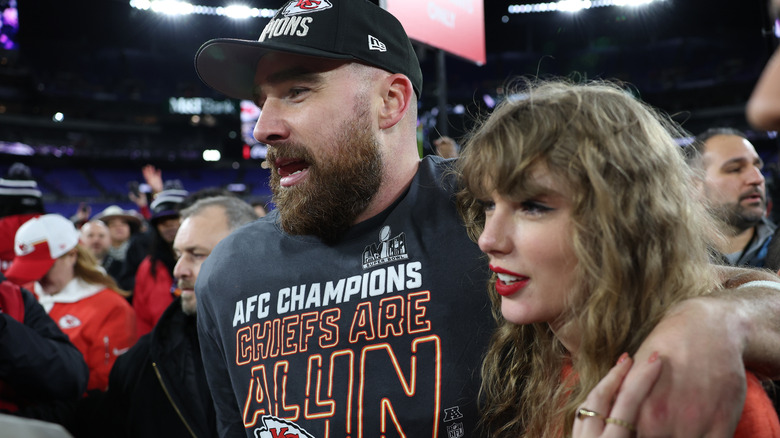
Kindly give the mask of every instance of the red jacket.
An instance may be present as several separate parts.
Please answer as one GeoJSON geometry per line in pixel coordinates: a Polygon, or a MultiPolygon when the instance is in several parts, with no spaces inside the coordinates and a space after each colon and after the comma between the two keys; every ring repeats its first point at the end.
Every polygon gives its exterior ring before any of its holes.
{"type": "Polygon", "coordinates": [[[96,389],[105,390],[108,385],[108,376],[116,358],[134,345],[138,338],[136,331],[134,311],[125,298],[114,291],[103,286],[86,283],[77,278],[68,283],[63,290],[54,295],[48,295],[43,292],[39,284],[35,284],[36,295],[46,311],[82,354],[90,371],[87,390],[96,389]]]}
{"type": "Polygon", "coordinates": [[[178,294],[174,281],[163,261],[156,261],[155,276],[151,272],[151,259],[148,255],[140,264],[136,273],[134,291],[132,303],[136,314],[138,335],[142,336],[150,332],[157,322],[162,314],[178,294]]]}
{"type": "Polygon", "coordinates": [[[747,393],[743,411],[734,436],[736,438],[776,438],[780,437],[780,422],[778,419],[777,413],[770,399],[764,389],[761,383],[753,373],[746,371],[747,383],[747,393]]]}

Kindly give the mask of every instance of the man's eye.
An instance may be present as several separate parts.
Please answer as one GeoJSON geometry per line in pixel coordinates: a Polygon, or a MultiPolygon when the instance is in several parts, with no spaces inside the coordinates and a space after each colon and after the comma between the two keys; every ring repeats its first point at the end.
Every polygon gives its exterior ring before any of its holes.
{"type": "Polygon", "coordinates": [[[307,89],[303,88],[292,88],[289,93],[290,97],[294,98],[297,97],[298,97],[307,91],[307,89]]]}

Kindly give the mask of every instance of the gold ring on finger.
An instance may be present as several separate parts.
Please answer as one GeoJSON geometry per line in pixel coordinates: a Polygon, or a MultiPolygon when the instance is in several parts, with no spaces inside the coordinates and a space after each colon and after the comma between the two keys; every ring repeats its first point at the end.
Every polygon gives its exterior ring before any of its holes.
{"type": "Polygon", "coordinates": [[[635,426],[631,423],[627,421],[621,419],[610,417],[609,417],[604,420],[606,423],[613,424],[623,427],[633,432],[634,431],[636,430],[635,426]]]}
{"type": "Polygon", "coordinates": [[[576,414],[576,418],[580,420],[583,420],[590,417],[599,419],[604,420],[604,416],[595,411],[583,407],[578,409],[576,414]]]}

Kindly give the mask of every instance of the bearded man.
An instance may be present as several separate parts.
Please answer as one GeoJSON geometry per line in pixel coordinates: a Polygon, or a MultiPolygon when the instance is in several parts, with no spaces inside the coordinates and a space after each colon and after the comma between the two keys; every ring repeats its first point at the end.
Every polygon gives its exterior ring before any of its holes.
{"type": "Polygon", "coordinates": [[[764,163],[749,140],[740,131],[729,128],[711,128],[697,136],[689,149],[688,161],[691,166],[700,171],[700,180],[699,193],[719,222],[723,239],[719,240],[715,247],[721,254],[724,262],[733,266],[765,267],[765,263],[776,227],[767,217],[766,189],[764,176],[762,172],[764,163]]]}

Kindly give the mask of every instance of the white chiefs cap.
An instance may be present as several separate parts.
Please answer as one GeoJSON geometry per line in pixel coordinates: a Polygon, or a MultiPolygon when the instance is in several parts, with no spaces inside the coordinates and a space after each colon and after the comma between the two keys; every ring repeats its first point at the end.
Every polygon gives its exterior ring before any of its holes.
{"type": "Polygon", "coordinates": [[[79,233],[71,221],[59,214],[48,214],[33,218],[23,224],[16,232],[14,245],[15,257],[9,269],[5,274],[8,279],[18,284],[23,284],[41,279],[52,267],[56,259],[65,254],[77,245],[79,241],[79,233]]]}

